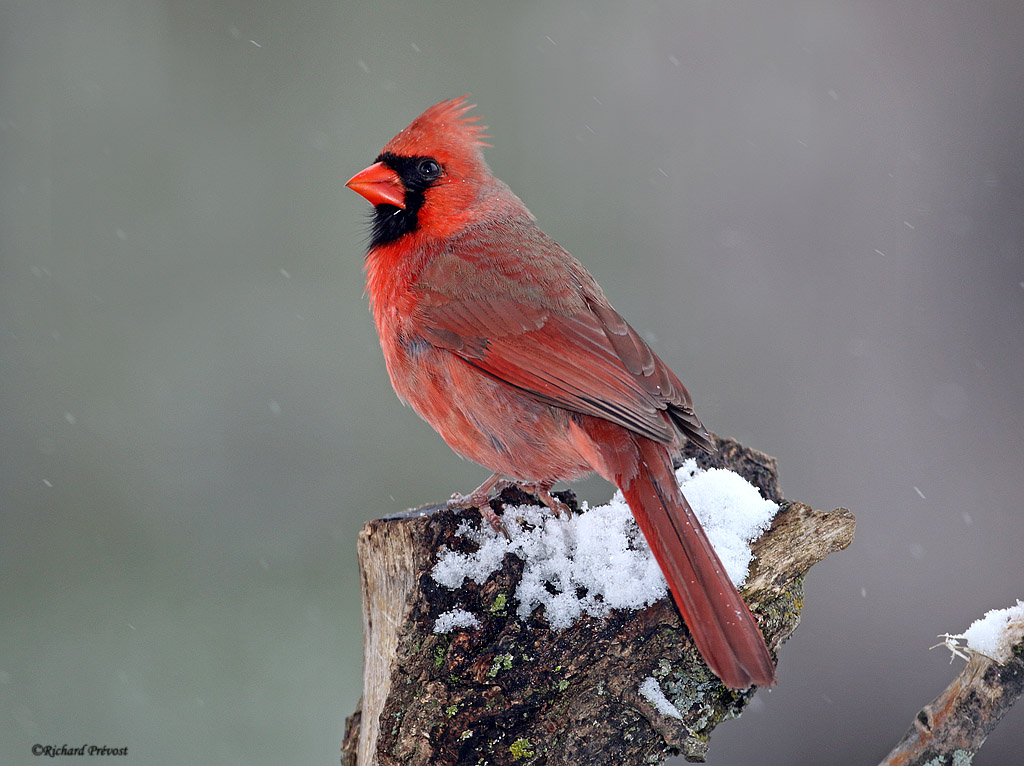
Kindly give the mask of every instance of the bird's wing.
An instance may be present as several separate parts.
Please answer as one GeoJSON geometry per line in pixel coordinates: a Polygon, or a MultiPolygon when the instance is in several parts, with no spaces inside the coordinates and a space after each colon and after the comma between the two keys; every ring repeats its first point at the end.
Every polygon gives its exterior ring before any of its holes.
{"type": "MultiPolygon", "coordinates": [[[[425,274],[419,288],[421,293],[416,312],[416,329],[430,344],[450,350],[480,370],[556,406],[608,420],[655,441],[669,443],[674,440],[673,425],[705,449],[714,449],[712,440],[693,411],[691,397],[681,382],[608,302],[588,273],[563,250],[554,261],[541,263],[541,269],[523,269],[513,258],[471,263],[476,270],[472,284],[479,288],[454,292],[434,286],[451,283],[425,274]],[[528,272],[541,271],[546,278],[530,279],[528,272]]],[[[467,267],[464,253],[454,262],[435,261],[433,268],[442,272],[467,267]]]]}

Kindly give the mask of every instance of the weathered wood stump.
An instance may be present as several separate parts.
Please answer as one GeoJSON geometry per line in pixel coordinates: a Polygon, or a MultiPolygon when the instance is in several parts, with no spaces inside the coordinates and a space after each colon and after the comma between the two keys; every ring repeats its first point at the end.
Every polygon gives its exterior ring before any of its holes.
{"type": "MultiPolygon", "coordinates": [[[[346,766],[442,764],[651,764],[677,753],[696,761],[704,760],[710,732],[720,722],[739,714],[755,692],[727,690],[703,663],[670,597],[639,611],[613,610],[606,618],[584,617],[562,631],[551,629],[541,608],[523,622],[512,601],[524,563],[511,553],[483,585],[468,581],[457,593],[438,585],[430,575],[442,546],[459,551],[469,544],[457,531],[462,522],[481,523],[477,510],[450,511],[431,505],[409,513],[368,522],[359,536],[359,558],[363,590],[364,684],[359,709],[347,720],[342,762],[346,766]],[[479,625],[446,633],[434,633],[437,618],[458,605],[479,616],[479,625]],[[639,686],[652,677],[679,716],[660,712],[639,686]]],[[[756,557],[743,592],[774,653],[796,627],[803,607],[803,576],[813,564],[851,544],[855,520],[845,508],[823,513],[780,497],[774,458],[719,438],[719,451],[711,456],[690,452],[702,468],[718,467],[736,471],[782,507],[768,531],[752,546],[756,557]]],[[[492,508],[536,502],[513,486],[492,503],[492,508]]],[[[578,507],[571,492],[557,495],[574,510],[578,507]]]]}

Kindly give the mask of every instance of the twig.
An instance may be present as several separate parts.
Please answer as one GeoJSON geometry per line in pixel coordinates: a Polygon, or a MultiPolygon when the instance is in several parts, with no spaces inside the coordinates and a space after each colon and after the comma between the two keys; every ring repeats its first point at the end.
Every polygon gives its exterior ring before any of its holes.
{"type": "Polygon", "coordinates": [[[879,766],[958,766],[968,764],[1003,716],[1024,692],[1024,641],[1013,646],[1011,658],[1003,664],[977,653],[972,653],[965,667],[947,689],[918,713],[911,727],[879,766]]]}

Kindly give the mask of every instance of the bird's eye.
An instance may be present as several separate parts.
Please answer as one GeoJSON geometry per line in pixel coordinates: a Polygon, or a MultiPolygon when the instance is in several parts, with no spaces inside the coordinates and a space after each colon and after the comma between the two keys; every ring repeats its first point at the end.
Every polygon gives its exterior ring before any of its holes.
{"type": "Polygon", "coordinates": [[[435,179],[441,175],[441,167],[437,161],[428,158],[420,161],[417,166],[417,170],[420,175],[427,180],[431,180],[435,179]]]}

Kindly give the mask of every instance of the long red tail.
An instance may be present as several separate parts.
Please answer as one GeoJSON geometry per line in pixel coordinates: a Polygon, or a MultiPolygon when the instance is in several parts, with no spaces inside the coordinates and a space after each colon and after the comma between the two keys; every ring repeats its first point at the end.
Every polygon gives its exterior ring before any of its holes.
{"type": "Polygon", "coordinates": [[[760,630],[749,609],[731,581],[689,504],[678,487],[667,451],[663,445],[634,436],[640,459],[635,476],[622,475],[620,487],[667,580],[677,605],[700,653],[711,669],[728,688],[745,689],[751,685],[768,686],[775,682],[775,668],[760,630]]]}

